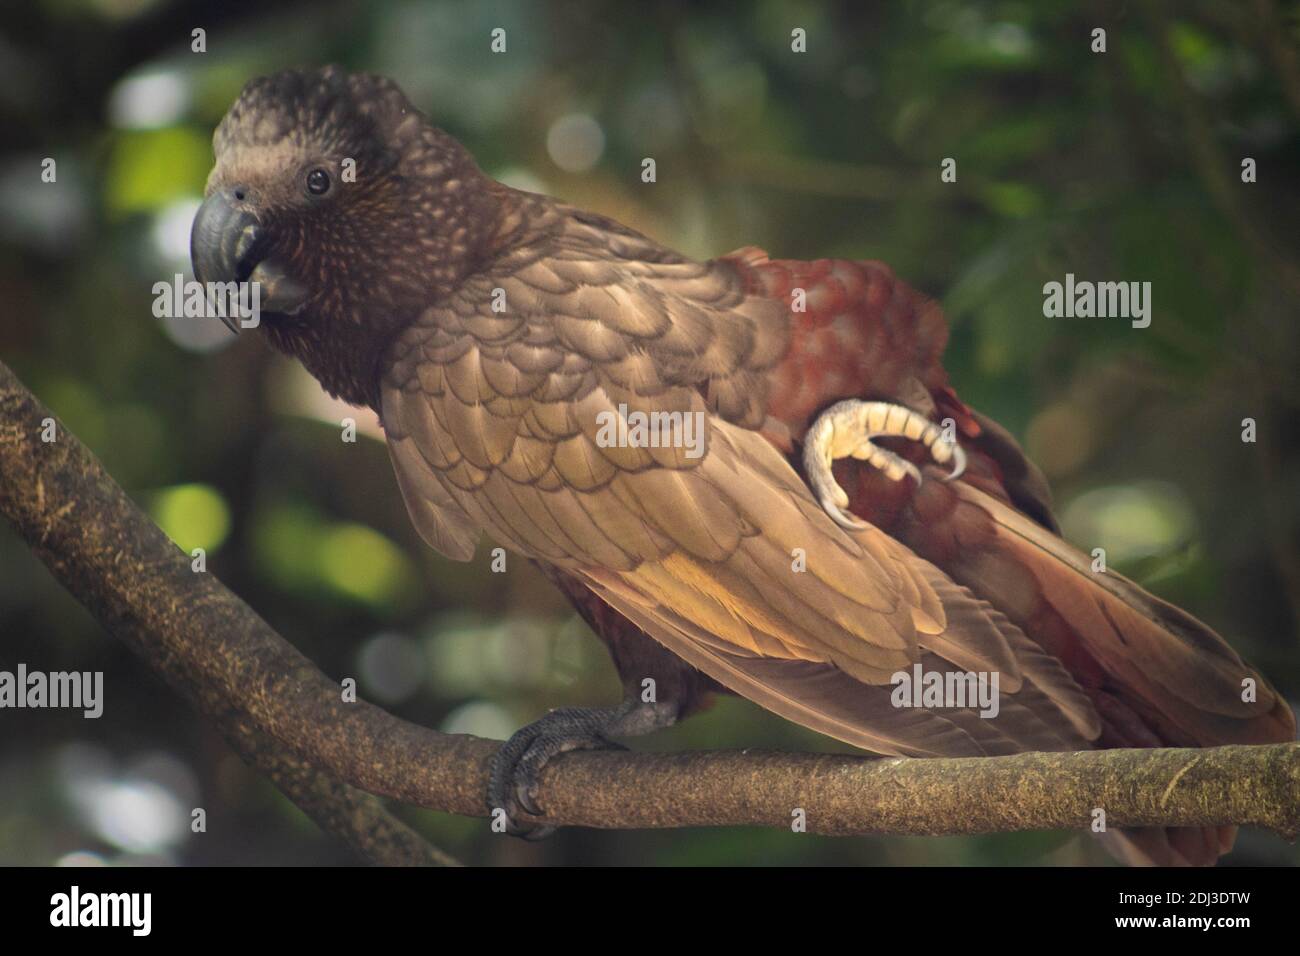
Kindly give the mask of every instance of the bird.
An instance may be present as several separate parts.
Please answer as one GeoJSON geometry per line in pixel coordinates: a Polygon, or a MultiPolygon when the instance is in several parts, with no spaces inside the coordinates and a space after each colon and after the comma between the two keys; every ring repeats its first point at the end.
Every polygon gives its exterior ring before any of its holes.
{"type": "MultiPolygon", "coordinates": [[[[619,706],[558,708],[510,737],[496,755],[484,801],[520,835],[542,836],[539,773],[556,755],[658,730],[703,709],[719,694],[737,694],[797,724],[874,754],[922,757],[1293,741],[1296,719],[1284,698],[1209,627],[1112,570],[1103,571],[1060,534],[1047,481],[1006,428],[962,402],[942,365],[948,330],[941,308],[876,261],[774,259],[757,246],[698,261],[603,215],[494,181],[459,142],[428,120],[390,78],[333,67],[283,71],[249,81],[214,132],[214,165],[191,230],[192,265],[198,281],[259,283],[262,331],[275,348],[300,361],[329,394],[378,413],[401,497],[422,540],[449,559],[470,561],[484,536],[539,566],[608,648],[624,687],[619,706]],[[900,692],[912,678],[936,693],[900,692]]],[[[1234,827],[1147,828],[1105,833],[1105,847],[1126,864],[1209,865],[1232,846],[1234,827]]]]}

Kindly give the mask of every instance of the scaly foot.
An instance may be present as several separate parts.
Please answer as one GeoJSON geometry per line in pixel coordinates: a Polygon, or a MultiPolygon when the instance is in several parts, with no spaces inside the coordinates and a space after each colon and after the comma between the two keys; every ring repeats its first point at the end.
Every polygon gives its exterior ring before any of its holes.
{"type": "Polygon", "coordinates": [[[554,827],[518,823],[519,810],[538,817],[545,813],[537,802],[541,771],[550,760],[561,753],[583,749],[624,749],[611,738],[640,735],[675,723],[679,708],[675,703],[646,703],[631,697],[615,708],[559,708],[517,731],[498,751],[492,760],[487,795],[489,812],[505,811],[507,832],[532,840],[542,839],[555,831],[554,827]]]}

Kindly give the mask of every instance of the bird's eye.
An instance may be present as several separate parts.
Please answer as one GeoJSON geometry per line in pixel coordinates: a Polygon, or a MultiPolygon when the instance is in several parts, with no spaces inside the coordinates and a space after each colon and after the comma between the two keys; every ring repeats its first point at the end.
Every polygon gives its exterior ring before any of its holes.
{"type": "Polygon", "coordinates": [[[307,176],[306,183],[308,191],[315,195],[323,195],[329,190],[331,183],[329,174],[323,169],[318,168],[310,171],[307,176]]]}

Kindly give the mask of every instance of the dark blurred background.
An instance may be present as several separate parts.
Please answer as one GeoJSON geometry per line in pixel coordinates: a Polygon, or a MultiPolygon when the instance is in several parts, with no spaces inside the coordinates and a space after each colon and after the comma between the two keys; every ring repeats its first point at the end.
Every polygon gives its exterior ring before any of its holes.
{"type": "MultiPolygon", "coordinates": [[[[492,176],[606,213],[697,257],[760,244],[774,256],[879,258],[945,305],[954,331],[946,362],[962,398],[1011,427],[1052,478],[1068,538],[1217,627],[1294,701],[1300,694],[1297,398],[1300,186],[1298,5],[1270,0],[1056,4],[1023,2],[654,4],[571,2],[178,3],[167,0],[37,0],[8,8],[0,32],[0,354],[183,548],[206,547],[210,569],[333,677],[356,676],[363,696],[428,727],[503,738],[553,705],[615,701],[619,686],[597,640],[524,561],[491,575],[485,548],[470,566],[443,561],[420,543],[405,514],[372,419],[331,403],[301,369],[273,355],[255,333],[236,340],[219,324],[153,318],[151,285],[188,269],[188,230],[211,162],[210,133],[248,78],[284,67],[333,63],[392,75],[431,118],[465,142],[492,176]],[[1069,272],[1083,279],[1152,282],[1153,324],[1137,330],[1121,319],[1045,319],[1042,287],[1069,272]],[[352,413],[369,433],[354,446],[340,443],[338,420],[352,413]],[[42,158],[57,160],[57,184],[40,183],[42,158]],[[644,156],[657,159],[658,183],[640,182],[644,156]],[[507,53],[490,53],[489,32],[506,29],[507,53]],[[944,157],[958,160],[956,184],[939,181],[944,157]],[[792,29],[807,31],[807,53],[791,52],[792,29]],[[206,53],[190,52],[192,29],[206,30],[206,53]],[[1256,160],[1258,183],[1240,181],[1245,157],[1256,160]],[[1240,439],[1245,417],[1259,423],[1256,443],[1240,439]],[[1105,54],[1090,51],[1096,27],[1107,30],[1105,54]]],[[[0,711],[0,863],[345,864],[353,859],[239,760],[148,669],[98,628],[6,527],[0,530],[0,669],[104,670],[106,713],[95,722],[68,711],[0,711]],[[190,834],[189,809],[207,809],[208,833],[190,834]]],[[[475,863],[1077,864],[1105,859],[1091,842],[1065,833],[953,839],[829,839],[773,831],[565,832],[539,845],[492,835],[483,821],[399,807],[401,816],[462,860],[475,863]]],[[[635,748],[831,748],[834,744],[733,699],[635,748]]],[[[1298,850],[1267,834],[1244,832],[1230,863],[1295,863],[1298,850]]]]}

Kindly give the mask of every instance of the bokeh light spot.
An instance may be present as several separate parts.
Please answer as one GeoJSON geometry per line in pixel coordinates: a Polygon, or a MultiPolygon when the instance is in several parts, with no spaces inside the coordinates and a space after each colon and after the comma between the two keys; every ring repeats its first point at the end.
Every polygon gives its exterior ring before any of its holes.
{"type": "Polygon", "coordinates": [[[569,114],[556,120],[551,126],[547,136],[547,151],[553,161],[563,170],[574,173],[584,172],[593,168],[602,156],[605,148],[605,134],[594,118],[586,114],[569,114]]]}
{"type": "Polygon", "coordinates": [[[155,521],[182,550],[189,551],[197,547],[212,551],[219,547],[229,533],[230,521],[229,509],[223,497],[212,487],[200,484],[189,484],[169,488],[157,493],[151,502],[150,511],[155,521]]]}
{"type": "Polygon", "coordinates": [[[325,580],[336,590],[352,598],[377,605],[390,605],[410,586],[413,573],[403,552],[385,537],[372,529],[358,524],[342,524],[328,531],[321,542],[320,564],[325,580]]]}
{"type": "Polygon", "coordinates": [[[153,71],[125,78],[115,85],[109,97],[108,114],[111,124],[120,128],[149,129],[172,125],[183,117],[191,98],[189,85],[185,76],[177,71],[153,71]]]}
{"type": "Polygon", "coordinates": [[[427,662],[420,644],[404,635],[392,633],[380,633],[363,643],[358,655],[358,672],[366,693],[380,703],[399,704],[414,695],[423,684],[427,675],[427,662]]]}

